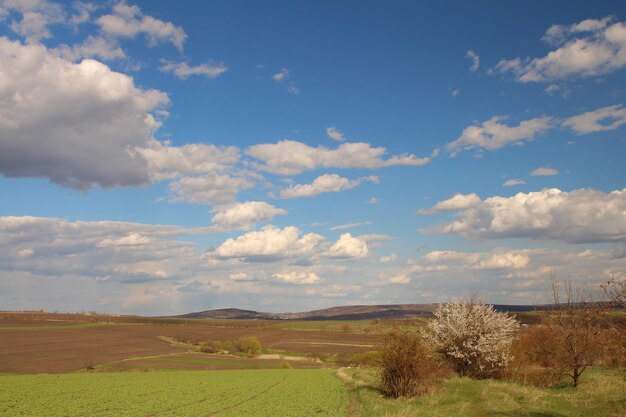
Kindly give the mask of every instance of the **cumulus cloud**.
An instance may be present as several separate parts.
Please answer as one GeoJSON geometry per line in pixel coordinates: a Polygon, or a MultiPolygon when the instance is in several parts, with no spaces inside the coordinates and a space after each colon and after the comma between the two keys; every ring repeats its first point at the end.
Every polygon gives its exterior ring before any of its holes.
{"type": "Polygon", "coordinates": [[[503,123],[507,117],[499,116],[494,116],[490,120],[486,121],[479,125],[474,125],[467,127],[463,130],[462,135],[456,140],[447,144],[447,150],[455,155],[462,151],[477,148],[493,150],[512,144],[520,145],[527,141],[531,141],[539,134],[548,130],[554,126],[554,119],[548,116],[544,116],[522,121],[516,126],[509,126],[503,123]]]}
{"type": "Polygon", "coordinates": [[[424,165],[430,162],[430,157],[419,158],[411,154],[393,156],[387,159],[381,159],[387,150],[383,147],[372,147],[367,143],[344,143],[335,149],[329,149],[323,146],[313,147],[301,142],[286,140],[282,140],[274,144],[258,144],[247,149],[246,154],[261,161],[259,168],[275,174],[287,176],[299,174],[307,170],[312,170],[320,168],[379,168],[398,165],[412,165],[417,166],[424,165]]]}
{"type": "Polygon", "coordinates": [[[50,276],[78,275],[104,280],[137,282],[143,280],[154,280],[175,276],[182,272],[185,265],[193,264],[201,265],[202,257],[192,244],[177,239],[186,235],[203,234],[210,231],[206,228],[187,228],[165,225],[149,225],[126,222],[115,222],[107,221],[91,222],[71,221],[55,218],[50,218],[5,216],[0,218],[0,271],[22,271],[50,276]]]}
{"type": "Polygon", "coordinates": [[[344,134],[338,130],[334,127],[330,127],[326,128],[326,133],[328,137],[336,141],[340,142],[345,140],[344,134]]]}
{"type": "Polygon", "coordinates": [[[289,271],[287,272],[283,271],[273,275],[273,278],[278,281],[292,284],[305,285],[315,284],[319,283],[321,279],[315,272],[295,271],[289,271]]]}
{"type": "Polygon", "coordinates": [[[418,211],[418,214],[432,214],[440,212],[451,211],[455,211],[464,209],[472,207],[480,203],[481,201],[478,195],[474,193],[465,195],[463,194],[456,194],[452,197],[446,200],[439,202],[429,209],[427,210],[422,209],[418,211]]]}
{"type": "Polygon", "coordinates": [[[455,234],[471,239],[482,238],[524,238],[556,240],[573,243],[625,242],[626,238],[626,189],[606,193],[601,191],[590,189],[580,189],[567,192],[552,188],[537,192],[519,193],[511,197],[491,197],[471,207],[459,210],[457,214],[458,220],[423,229],[422,233],[434,233],[455,234]]]}
{"type": "Polygon", "coordinates": [[[543,39],[555,48],[544,57],[534,58],[501,60],[490,72],[495,73],[512,73],[517,81],[524,83],[533,82],[546,82],[573,77],[589,77],[601,75],[623,68],[626,64],[626,25],[622,22],[613,22],[613,18],[609,16],[602,19],[588,19],[572,25],[554,25],[547,30],[543,39]]]}
{"type": "Polygon", "coordinates": [[[115,37],[135,38],[137,35],[142,34],[146,36],[150,46],[154,46],[159,43],[170,42],[179,50],[183,50],[183,45],[187,36],[182,28],[169,22],[165,22],[143,14],[138,6],[120,2],[113,7],[112,14],[104,15],[100,16],[96,21],[102,32],[110,36],[115,37]]]}
{"type": "Polygon", "coordinates": [[[530,175],[535,176],[555,176],[559,174],[558,170],[552,168],[544,167],[540,167],[535,169],[530,173],[530,175]]]}
{"type": "Polygon", "coordinates": [[[267,225],[260,230],[248,232],[234,239],[230,238],[225,241],[217,248],[212,253],[213,256],[220,258],[241,258],[247,260],[255,260],[287,258],[307,255],[311,255],[319,246],[324,239],[323,236],[312,233],[306,234],[300,237],[301,232],[297,227],[291,226],[281,229],[271,225],[267,225]]]}
{"type": "Polygon", "coordinates": [[[170,202],[186,202],[196,204],[225,205],[232,202],[240,191],[254,187],[254,183],[247,179],[242,177],[232,176],[228,174],[210,173],[205,175],[192,177],[183,177],[169,184],[169,189],[172,194],[170,202]]]}
{"type": "Polygon", "coordinates": [[[240,158],[239,148],[232,146],[218,146],[200,143],[188,144],[178,147],[152,139],[147,142],[144,147],[135,149],[135,152],[142,156],[147,163],[147,167],[150,178],[155,181],[175,178],[182,175],[200,174],[227,170],[237,163],[240,158]]]}
{"type": "Polygon", "coordinates": [[[510,179],[506,181],[503,184],[504,187],[509,187],[513,186],[526,184],[526,182],[524,180],[520,179],[510,179]]]}
{"type": "Polygon", "coordinates": [[[325,174],[318,177],[310,184],[299,184],[293,185],[288,188],[281,190],[280,194],[280,198],[286,199],[304,197],[312,197],[322,193],[333,192],[337,192],[354,188],[366,181],[374,183],[379,183],[379,178],[375,176],[364,177],[356,180],[350,180],[335,174],[325,174]]]}
{"type": "Polygon", "coordinates": [[[576,134],[580,135],[603,131],[615,130],[626,123],[626,109],[621,104],[602,108],[575,116],[569,118],[564,121],[563,125],[572,129],[576,134]]]}
{"type": "Polygon", "coordinates": [[[349,232],[341,235],[339,240],[332,245],[329,250],[327,256],[331,258],[348,259],[357,259],[367,257],[369,254],[368,246],[365,240],[358,237],[353,237],[349,232]]]}
{"type": "Polygon", "coordinates": [[[431,264],[451,266],[449,264],[454,264],[472,269],[519,269],[526,268],[529,264],[529,256],[522,252],[507,252],[509,251],[490,253],[476,253],[449,251],[435,251],[425,254],[421,260],[431,264]]]}
{"type": "Polygon", "coordinates": [[[193,75],[200,75],[209,78],[215,78],[227,71],[227,68],[225,64],[221,62],[213,63],[215,62],[209,62],[195,66],[191,66],[184,62],[176,63],[177,62],[164,61],[162,66],[160,67],[160,71],[173,73],[178,78],[184,80],[193,75]]]}
{"type": "Polygon", "coordinates": [[[475,72],[479,69],[480,65],[480,58],[478,54],[471,50],[468,50],[466,54],[466,58],[470,59],[472,63],[470,67],[470,72],[475,72]]]}
{"type": "Polygon", "coordinates": [[[218,227],[225,229],[248,229],[258,223],[267,222],[274,218],[274,216],[287,214],[286,210],[274,207],[274,206],[265,202],[257,201],[249,201],[242,203],[237,203],[220,209],[215,215],[212,220],[218,227]]]}
{"type": "Polygon", "coordinates": [[[41,45],[27,45],[0,37],[0,78],[4,81],[0,95],[0,173],[9,177],[43,177],[64,186],[85,189],[95,186],[109,187],[146,184],[150,181],[146,161],[135,153],[134,149],[147,146],[159,124],[153,114],[169,102],[168,95],[156,90],[144,90],[135,86],[132,77],[113,71],[101,62],[86,59],[76,64],[57,57],[41,45]]]}

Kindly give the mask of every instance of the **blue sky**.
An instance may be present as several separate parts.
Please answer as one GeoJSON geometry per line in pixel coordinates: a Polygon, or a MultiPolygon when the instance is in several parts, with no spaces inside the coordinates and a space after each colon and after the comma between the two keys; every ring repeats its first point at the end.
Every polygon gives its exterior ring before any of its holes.
{"type": "Polygon", "coordinates": [[[616,2],[439,3],[395,2],[187,2],[172,8],[171,2],[68,2],[4,0],[0,8],[0,308],[166,314],[232,306],[269,311],[293,311],[349,304],[441,302],[476,291],[493,303],[541,303],[550,275],[588,285],[626,274],[626,87],[626,7],[616,2]]]}

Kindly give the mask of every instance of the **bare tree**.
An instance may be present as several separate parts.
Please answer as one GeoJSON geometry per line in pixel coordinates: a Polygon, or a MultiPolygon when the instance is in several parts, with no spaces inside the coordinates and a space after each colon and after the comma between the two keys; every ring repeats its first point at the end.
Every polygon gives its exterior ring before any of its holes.
{"type": "Polygon", "coordinates": [[[619,279],[613,278],[601,286],[604,292],[613,306],[617,308],[626,308],[626,274],[619,279]]]}
{"type": "Polygon", "coordinates": [[[574,386],[578,386],[580,377],[587,368],[595,363],[600,357],[602,353],[602,347],[601,334],[603,330],[604,316],[605,311],[589,288],[574,288],[569,281],[561,283],[551,278],[549,286],[549,300],[552,308],[542,316],[542,322],[549,329],[554,341],[554,345],[551,354],[553,367],[557,368],[560,374],[571,378],[574,386]]]}

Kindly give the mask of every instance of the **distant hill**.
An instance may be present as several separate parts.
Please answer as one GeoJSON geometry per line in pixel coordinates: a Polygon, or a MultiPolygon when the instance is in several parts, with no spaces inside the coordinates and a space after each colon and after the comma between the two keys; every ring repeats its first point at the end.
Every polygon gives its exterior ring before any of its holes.
{"type": "MultiPolygon", "coordinates": [[[[175,316],[179,318],[200,318],[223,319],[252,319],[275,320],[336,320],[383,319],[400,319],[418,316],[431,315],[437,304],[397,304],[395,305],[365,305],[341,306],[305,312],[289,313],[271,313],[233,308],[217,309],[191,313],[175,316]]],[[[529,305],[493,305],[497,311],[514,312],[532,311],[537,308],[529,305]]]]}

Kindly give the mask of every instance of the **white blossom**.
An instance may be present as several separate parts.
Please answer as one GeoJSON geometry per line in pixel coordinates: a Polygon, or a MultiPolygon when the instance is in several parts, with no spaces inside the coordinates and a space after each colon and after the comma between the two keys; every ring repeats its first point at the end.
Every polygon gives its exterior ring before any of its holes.
{"type": "Polygon", "coordinates": [[[435,318],[429,324],[428,339],[461,376],[485,376],[507,365],[511,359],[509,349],[519,325],[518,321],[504,313],[500,313],[494,310],[493,306],[479,303],[474,300],[453,299],[449,304],[441,304],[434,312],[435,318]]]}

